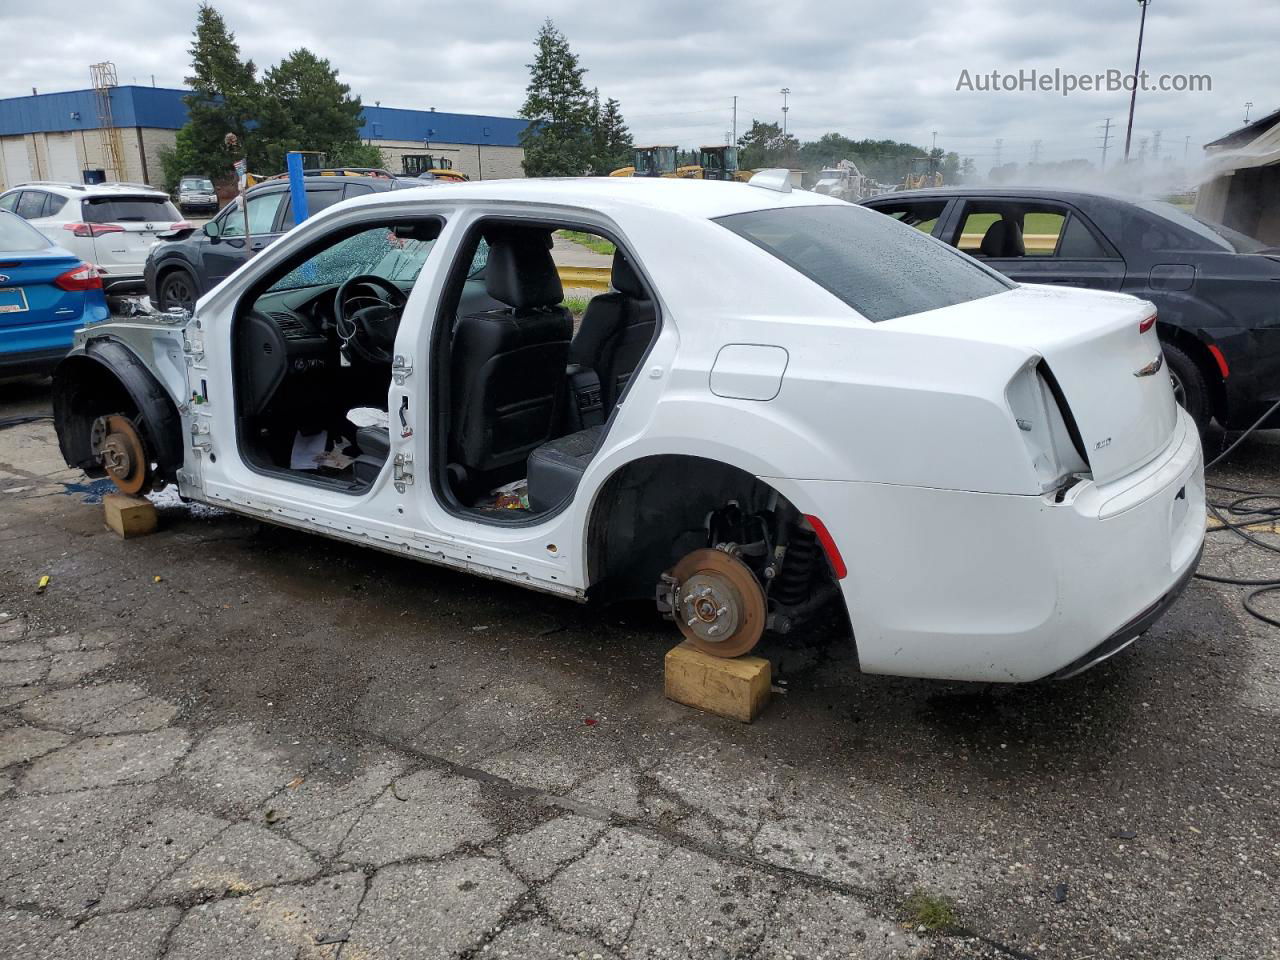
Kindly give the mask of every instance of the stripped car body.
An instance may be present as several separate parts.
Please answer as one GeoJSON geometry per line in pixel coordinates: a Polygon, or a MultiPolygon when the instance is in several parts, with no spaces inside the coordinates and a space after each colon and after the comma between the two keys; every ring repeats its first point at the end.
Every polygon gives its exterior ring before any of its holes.
{"type": "MultiPolygon", "coordinates": [[[[910,227],[831,198],[734,184],[607,178],[462,184],[451,190],[401,190],[345,202],[302,224],[201,299],[191,319],[175,313],[120,319],[84,332],[56,380],[55,413],[67,463],[102,473],[91,426],[110,413],[127,416],[145,442],[155,483],[175,482],[184,498],[580,600],[618,584],[654,588],[687,637],[712,653],[735,654],[766,625],[785,631],[828,597],[843,601],[864,672],[983,681],[1025,681],[1078,671],[1127,644],[1175,598],[1196,564],[1204,534],[1200,440],[1164,377],[1139,375],[1160,353],[1147,304],[1129,296],[1017,285],[910,227]],[[475,508],[467,489],[526,471],[523,449],[512,438],[543,414],[538,391],[520,394],[521,379],[555,366],[571,347],[547,248],[554,229],[590,230],[617,244],[611,305],[647,332],[601,422],[582,428],[548,408],[550,437],[527,454],[531,509],[500,515],[475,508]],[[377,360],[390,426],[361,431],[353,470],[325,480],[254,445],[330,393],[370,356],[377,360]],[[511,360],[497,401],[476,406],[487,454],[507,443],[515,458],[470,455],[471,377],[483,396],[488,371],[511,360]],[[385,285],[380,305],[346,312],[349,284],[385,285]],[[384,239],[391,245],[334,276],[325,251],[349,257],[384,239]],[[369,333],[358,355],[341,352],[369,333]]],[[[575,369],[553,376],[553,389],[572,394],[575,369]]],[[[589,304],[575,343],[595,321],[589,304]]]]}

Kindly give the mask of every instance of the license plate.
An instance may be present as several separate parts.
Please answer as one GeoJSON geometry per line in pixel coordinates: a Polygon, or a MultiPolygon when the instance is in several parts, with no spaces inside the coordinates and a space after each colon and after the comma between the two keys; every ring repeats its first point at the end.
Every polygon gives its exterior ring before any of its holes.
{"type": "Polygon", "coordinates": [[[0,314],[7,313],[25,312],[29,309],[25,293],[22,288],[0,288],[0,314]]]}

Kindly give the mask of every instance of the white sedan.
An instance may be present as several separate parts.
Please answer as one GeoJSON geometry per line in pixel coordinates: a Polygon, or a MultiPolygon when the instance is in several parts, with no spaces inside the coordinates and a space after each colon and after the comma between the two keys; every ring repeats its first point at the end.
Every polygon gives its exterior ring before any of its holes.
{"type": "Polygon", "coordinates": [[[186,499],[572,598],[646,593],[701,650],[729,657],[751,650],[767,630],[795,630],[827,602],[844,606],[864,672],[979,681],[1025,681],[1080,672],[1132,642],[1175,600],[1195,569],[1204,534],[1203,468],[1197,430],[1173,400],[1149,303],[1121,295],[1015,284],[955,250],[885,216],[763,176],[754,185],[642,178],[495,181],[378,194],[341,203],[302,224],[200,300],[194,313],[128,317],[85,330],[55,379],[56,423],[65,460],[137,494],[171,482],[186,499]],[[613,246],[612,289],[585,302],[566,300],[555,251],[585,233],[613,246]]]}

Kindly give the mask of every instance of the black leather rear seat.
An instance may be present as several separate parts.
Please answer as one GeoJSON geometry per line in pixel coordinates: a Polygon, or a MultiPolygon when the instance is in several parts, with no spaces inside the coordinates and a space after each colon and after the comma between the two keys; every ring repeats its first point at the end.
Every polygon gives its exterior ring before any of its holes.
{"type": "Polygon", "coordinates": [[[527,466],[527,478],[530,509],[536,513],[551,509],[574,492],[582,476],[595,453],[604,430],[603,424],[561,437],[540,446],[529,455],[527,466]]]}

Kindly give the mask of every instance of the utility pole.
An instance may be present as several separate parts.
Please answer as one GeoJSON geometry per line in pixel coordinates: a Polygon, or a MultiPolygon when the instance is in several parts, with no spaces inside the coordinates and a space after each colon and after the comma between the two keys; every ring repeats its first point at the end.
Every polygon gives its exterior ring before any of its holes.
{"type": "Polygon", "coordinates": [[[783,104],[782,108],[783,120],[783,135],[785,138],[787,131],[787,116],[789,109],[787,102],[787,98],[791,92],[787,86],[779,90],[783,97],[783,104]]]}
{"type": "Polygon", "coordinates": [[[1141,8],[1140,26],[1134,72],[1125,144],[1125,162],[1127,163],[1129,158],[1137,90],[1139,79],[1142,45],[1145,26],[1145,16],[1150,0],[1137,0],[1141,8]]]}
{"type": "Polygon", "coordinates": [[[1043,140],[1037,139],[1033,141],[1032,148],[1031,164],[1036,166],[1039,162],[1039,158],[1042,141],[1043,140]]]}
{"type": "Polygon", "coordinates": [[[1162,130],[1156,130],[1153,136],[1152,151],[1153,161],[1158,165],[1160,161],[1160,157],[1162,130]]]}
{"type": "Polygon", "coordinates": [[[1001,166],[1001,159],[1003,143],[1003,138],[997,138],[995,142],[995,167],[998,168],[1001,166]]]}
{"type": "Polygon", "coordinates": [[[935,155],[937,148],[936,144],[937,136],[937,130],[932,131],[932,141],[931,156],[935,155]]]}
{"type": "Polygon", "coordinates": [[[732,125],[732,145],[737,146],[737,141],[736,131],[737,127],[737,103],[738,97],[734,94],[732,112],[733,116],[732,125]]]}
{"type": "Polygon", "coordinates": [[[1106,166],[1106,159],[1109,145],[1110,133],[1110,118],[1106,118],[1105,123],[1101,128],[1103,133],[1100,139],[1102,140],[1101,149],[1102,157],[1101,155],[1100,171],[1104,171],[1106,166]]]}
{"type": "Polygon", "coordinates": [[[1189,135],[1184,138],[1184,168],[1186,165],[1188,160],[1189,154],[1189,143],[1191,138],[1189,135]]]}
{"type": "Polygon", "coordinates": [[[1252,101],[1247,101],[1244,106],[1245,106],[1244,124],[1248,125],[1249,119],[1249,114],[1252,106],[1254,105],[1252,101]]]}

